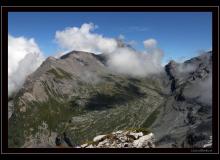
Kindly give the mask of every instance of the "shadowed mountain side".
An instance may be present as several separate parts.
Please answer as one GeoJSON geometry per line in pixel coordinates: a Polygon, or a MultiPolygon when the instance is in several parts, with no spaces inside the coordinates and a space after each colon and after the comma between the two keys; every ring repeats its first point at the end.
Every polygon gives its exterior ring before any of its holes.
{"type": "Polygon", "coordinates": [[[88,102],[85,107],[85,109],[92,110],[96,110],[107,109],[110,107],[114,107],[114,105],[122,105],[134,100],[134,99],[141,98],[145,96],[145,93],[142,93],[138,87],[130,83],[129,82],[128,86],[124,86],[124,87],[117,83],[116,82],[116,86],[119,90],[120,88],[120,92],[116,93],[112,95],[102,94],[98,93],[90,98],[88,101],[88,102]]]}

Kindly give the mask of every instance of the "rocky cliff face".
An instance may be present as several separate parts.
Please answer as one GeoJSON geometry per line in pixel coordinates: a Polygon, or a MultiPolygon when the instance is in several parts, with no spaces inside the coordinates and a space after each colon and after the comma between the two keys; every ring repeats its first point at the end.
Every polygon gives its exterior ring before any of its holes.
{"type": "MultiPolygon", "coordinates": [[[[31,75],[27,79],[23,87],[9,103],[13,111],[9,120],[9,147],[70,147],[79,146],[87,141],[94,142],[93,148],[106,147],[140,147],[139,142],[143,140],[141,147],[181,147],[201,147],[209,141],[211,134],[212,106],[210,96],[204,101],[205,95],[191,91],[197,91],[196,86],[199,84],[206,89],[211,87],[204,85],[210,82],[212,70],[211,52],[185,62],[181,65],[171,61],[165,68],[164,75],[156,75],[144,78],[136,78],[117,74],[107,68],[105,61],[106,57],[102,55],[95,55],[90,53],[74,51],[57,59],[50,57],[31,75]],[[138,138],[129,139],[129,141],[116,141],[121,138],[131,137],[130,133],[141,135],[142,132],[125,132],[130,128],[149,129],[155,134],[150,136],[144,134],[138,138]],[[148,146],[148,139],[145,146],[145,136],[150,137],[155,137],[154,141],[148,146]],[[106,135],[98,143],[92,139],[98,135],[106,135]],[[110,140],[115,137],[117,139],[114,143],[110,140]],[[105,134],[110,133],[111,137],[105,134]]],[[[92,145],[84,145],[85,148],[92,145]]]]}
{"type": "Polygon", "coordinates": [[[170,95],[168,95],[164,104],[160,109],[160,115],[154,124],[151,126],[153,131],[158,139],[157,146],[164,147],[201,147],[207,142],[209,138],[212,134],[212,71],[212,54],[213,53],[209,52],[189,60],[181,64],[172,61],[164,67],[169,79],[168,86],[170,89],[170,95]]]}

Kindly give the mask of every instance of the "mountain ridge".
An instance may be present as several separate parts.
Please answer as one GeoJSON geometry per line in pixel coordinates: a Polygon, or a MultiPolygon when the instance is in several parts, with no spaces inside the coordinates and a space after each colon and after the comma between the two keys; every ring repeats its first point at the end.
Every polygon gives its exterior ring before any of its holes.
{"type": "Polygon", "coordinates": [[[91,53],[78,51],[73,51],[62,56],[58,59],[49,56],[36,71],[28,77],[25,83],[13,100],[14,108],[13,114],[9,120],[9,146],[12,147],[35,147],[43,144],[56,147],[55,138],[65,133],[72,143],[81,144],[100,134],[106,134],[115,131],[128,128],[150,128],[155,135],[156,139],[156,147],[194,147],[203,146],[207,141],[211,134],[211,128],[209,127],[211,123],[211,105],[205,104],[195,97],[191,98],[186,96],[188,94],[190,86],[194,84],[207,79],[210,75],[212,71],[211,66],[211,56],[203,56],[184,62],[182,66],[172,62],[165,66],[165,72],[161,75],[140,78],[120,74],[110,71],[106,64],[106,58],[103,54],[97,55],[91,53]],[[197,130],[201,130],[201,134],[197,134],[197,130]],[[188,72],[182,72],[186,67],[188,72]],[[20,127],[19,132],[16,127],[20,127]],[[204,129],[206,125],[207,129],[204,129]]]}

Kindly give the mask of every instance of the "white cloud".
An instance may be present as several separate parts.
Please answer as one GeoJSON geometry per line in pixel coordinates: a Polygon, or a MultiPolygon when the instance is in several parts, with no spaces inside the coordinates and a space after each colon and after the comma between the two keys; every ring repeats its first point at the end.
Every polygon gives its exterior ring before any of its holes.
{"type": "MultiPolygon", "coordinates": [[[[149,39],[144,41],[144,45],[148,51],[140,52],[133,50],[125,45],[123,48],[119,45],[117,40],[113,38],[104,37],[104,36],[93,32],[97,27],[92,23],[85,23],[80,27],[70,27],[60,31],[56,31],[55,39],[59,46],[64,49],[69,51],[72,50],[76,50],[90,52],[97,54],[104,53],[108,54],[109,59],[108,60],[108,64],[111,69],[115,71],[123,74],[127,74],[135,76],[145,76],[152,73],[156,73],[161,70],[162,66],[161,65],[161,61],[163,54],[160,49],[156,48],[157,42],[155,39],[149,39]]],[[[119,39],[123,42],[125,37],[123,35],[119,35],[119,39]]],[[[64,54],[60,53],[59,56],[64,54]]]]}
{"type": "Polygon", "coordinates": [[[191,84],[188,88],[185,89],[184,94],[187,98],[197,98],[198,101],[206,104],[211,105],[212,103],[212,74],[210,74],[207,78],[195,84],[191,84]]]}
{"type": "Polygon", "coordinates": [[[35,70],[36,70],[38,66],[42,63],[43,59],[43,56],[38,46],[35,42],[33,38],[29,39],[27,39],[23,37],[14,37],[10,35],[8,35],[8,94],[9,96],[14,92],[20,88],[23,84],[25,80],[25,78],[35,70]]]}
{"type": "Polygon", "coordinates": [[[180,73],[188,73],[194,71],[195,71],[195,70],[197,66],[192,64],[188,64],[182,63],[177,66],[177,71],[180,73]]]}
{"type": "Polygon", "coordinates": [[[74,27],[69,27],[62,31],[56,31],[55,37],[56,41],[61,48],[68,50],[77,50],[90,52],[97,53],[109,52],[113,52],[117,46],[117,42],[113,38],[109,38],[103,37],[104,36],[98,34],[92,33],[93,30],[97,28],[93,23],[84,23],[80,28],[74,27]]]}
{"type": "Polygon", "coordinates": [[[144,45],[146,49],[150,48],[148,49],[152,48],[155,48],[157,45],[157,41],[155,39],[151,38],[149,39],[148,39],[144,41],[143,42],[144,45]]]}
{"type": "Polygon", "coordinates": [[[120,73],[129,75],[134,76],[139,76],[141,77],[146,76],[150,74],[154,74],[162,71],[161,59],[162,59],[163,54],[161,50],[157,49],[150,52],[137,52],[128,48],[118,48],[116,51],[109,56],[108,64],[111,69],[120,73]]]}

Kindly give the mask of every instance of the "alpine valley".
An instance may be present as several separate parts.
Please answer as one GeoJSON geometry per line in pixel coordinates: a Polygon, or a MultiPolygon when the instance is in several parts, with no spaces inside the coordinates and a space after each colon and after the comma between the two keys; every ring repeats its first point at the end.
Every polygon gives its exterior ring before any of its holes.
{"type": "Polygon", "coordinates": [[[76,147],[100,148],[104,147],[127,148],[125,147],[143,148],[200,148],[212,146],[212,92],[208,95],[203,95],[203,91],[212,89],[211,83],[212,79],[212,52],[206,52],[198,56],[181,63],[171,61],[164,67],[162,72],[142,77],[120,74],[109,69],[107,62],[108,58],[108,54],[97,54],[79,51],[72,51],[58,58],[49,57],[44,61],[36,71],[27,77],[25,82],[21,89],[8,99],[9,114],[8,115],[8,144],[10,148],[27,148],[76,147]]]}

